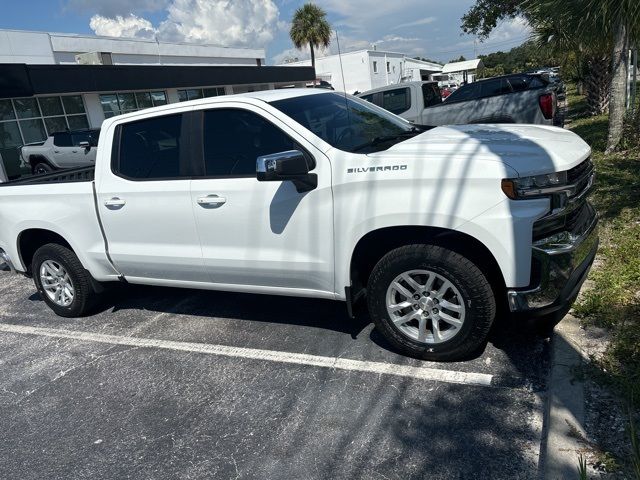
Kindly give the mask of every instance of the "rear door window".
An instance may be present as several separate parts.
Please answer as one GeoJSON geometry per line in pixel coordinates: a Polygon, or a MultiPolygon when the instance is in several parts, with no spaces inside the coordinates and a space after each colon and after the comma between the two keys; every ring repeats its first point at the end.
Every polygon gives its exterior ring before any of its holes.
{"type": "Polygon", "coordinates": [[[503,94],[512,93],[511,87],[505,78],[498,78],[500,79],[486,80],[478,83],[481,87],[481,96],[484,97],[499,95],[503,94]]]}
{"type": "Polygon", "coordinates": [[[170,179],[189,178],[191,174],[186,152],[181,152],[181,135],[183,114],[157,117],[134,122],[126,123],[120,126],[120,144],[115,172],[123,177],[135,180],[170,179]]]}
{"type": "Polygon", "coordinates": [[[54,145],[60,147],[70,147],[72,146],[72,142],[71,135],[68,133],[55,133],[54,136],[54,145]]]}
{"type": "Polygon", "coordinates": [[[383,92],[382,108],[396,114],[402,113],[411,108],[411,94],[409,88],[400,88],[386,91],[383,92]]]}
{"type": "Polygon", "coordinates": [[[471,100],[479,98],[480,94],[480,87],[478,83],[472,83],[463,86],[458,89],[452,93],[446,100],[446,102],[453,103],[451,102],[466,101],[471,100]]]}
{"type": "Polygon", "coordinates": [[[359,97],[371,103],[374,103],[374,94],[368,94],[370,95],[365,95],[361,97],[359,97]]]}
{"type": "Polygon", "coordinates": [[[544,81],[538,77],[523,75],[510,77],[509,76],[508,80],[514,92],[518,92],[523,91],[534,88],[540,88],[545,86],[544,81]]]}
{"type": "Polygon", "coordinates": [[[422,91],[424,99],[424,106],[427,107],[439,104],[443,103],[442,102],[440,90],[436,84],[426,83],[422,85],[422,91]]]}

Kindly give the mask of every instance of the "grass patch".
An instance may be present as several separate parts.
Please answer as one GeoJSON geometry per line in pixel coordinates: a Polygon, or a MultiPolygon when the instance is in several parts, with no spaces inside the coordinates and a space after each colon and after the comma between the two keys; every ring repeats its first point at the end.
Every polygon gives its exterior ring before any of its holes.
{"type": "MultiPolygon", "coordinates": [[[[634,148],[605,155],[608,120],[606,115],[590,117],[580,114],[581,105],[579,95],[568,95],[570,115],[574,117],[569,127],[592,146],[597,178],[596,189],[592,199],[600,218],[600,234],[601,244],[596,262],[590,274],[590,284],[575,307],[575,311],[586,323],[606,328],[611,332],[611,342],[603,356],[596,361],[595,367],[599,370],[597,377],[615,389],[630,405],[632,420],[638,411],[638,401],[640,397],[640,148],[634,148]]],[[[637,452],[639,444],[634,429],[630,431],[637,452]]]]}

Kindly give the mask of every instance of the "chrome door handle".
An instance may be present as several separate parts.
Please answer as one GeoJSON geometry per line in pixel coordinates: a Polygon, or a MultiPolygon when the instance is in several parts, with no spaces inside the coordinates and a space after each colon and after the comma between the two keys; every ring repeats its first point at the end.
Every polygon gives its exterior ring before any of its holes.
{"type": "Polygon", "coordinates": [[[220,206],[226,203],[226,197],[220,197],[217,195],[210,195],[206,196],[197,198],[197,203],[203,207],[212,206],[220,206]]]}
{"type": "Polygon", "coordinates": [[[105,201],[104,204],[107,208],[119,208],[123,207],[126,203],[126,201],[117,197],[115,197],[105,201]]]}

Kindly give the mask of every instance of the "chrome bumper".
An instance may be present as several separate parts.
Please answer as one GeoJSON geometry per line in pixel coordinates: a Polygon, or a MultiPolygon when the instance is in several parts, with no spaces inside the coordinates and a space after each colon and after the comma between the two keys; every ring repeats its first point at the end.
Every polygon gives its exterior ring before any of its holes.
{"type": "Polygon", "coordinates": [[[6,271],[10,271],[12,273],[16,273],[16,270],[9,256],[4,250],[0,249],[0,270],[6,271]]]}
{"type": "Polygon", "coordinates": [[[597,229],[597,218],[594,217],[581,235],[574,235],[569,232],[564,232],[545,239],[534,246],[532,252],[534,264],[537,264],[536,287],[521,290],[517,289],[508,290],[507,294],[509,307],[511,312],[516,312],[542,315],[569,308],[575,299],[588,274],[596,254],[599,241],[597,229]]]}

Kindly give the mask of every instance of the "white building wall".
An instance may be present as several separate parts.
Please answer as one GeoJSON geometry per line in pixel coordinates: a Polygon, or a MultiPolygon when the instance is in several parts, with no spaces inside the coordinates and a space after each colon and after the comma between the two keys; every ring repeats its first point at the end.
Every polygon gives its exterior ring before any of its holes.
{"type": "MultiPolygon", "coordinates": [[[[410,59],[399,53],[370,50],[363,50],[342,54],[342,67],[344,75],[344,84],[342,78],[340,59],[338,55],[316,58],[316,76],[320,79],[330,82],[336,90],[345,91],[352,94],[357,91],[362,92],[388,85],[400,83],[407,72],[411,74],[411,78],[405,78],[404,81],[413,80],[421,80],[421,72],[428,71],[438,72],[443,68],[439,65],[410,59]]],[[[289,66],[311,66],[311,60],[305,60],[284,65],[289,66]]]]}
{"type": "Polygon", "coordinates": [[[194,65],[239,65],[256,66],[259,59],[263,65],[265,61],[265,49],[231,48],[209,45],[198,45],[178,43],[167,43],[143,40],[90,36],[9,30],[0,30],[0,63],[52,64],[76,64],[75,55],[79,53],[98,52],[111,52],[113,64],[133,64],[194,65]]]}
{"type": "Polygon", "coordinates": [[[50,64],[55,63],[53,53],[50,42],[49,35],[45,33],[41,33],[0,30],[0,63],[17,63],[40,64],[50,64]]]}

